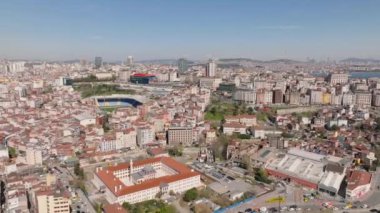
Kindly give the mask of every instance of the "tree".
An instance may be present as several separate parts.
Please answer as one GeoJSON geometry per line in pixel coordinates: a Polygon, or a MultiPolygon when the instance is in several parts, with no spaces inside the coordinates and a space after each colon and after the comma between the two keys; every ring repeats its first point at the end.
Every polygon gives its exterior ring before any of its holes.
{"type": "Polygon", "coordinates": [[[378,117],[375,119],[376,125],[376,126],[375,130],[380,131],[380,117],[378,117]]]}
{"type": "Polygon", "coordinates": [[[155,197],[159,199],[162,197],[163,193],[161,191],[157,193],[155,197]]]}
{"type": "Polygon", "coordinates": [[[214,115],[216,114],[216,109],[217,108],[213,107],[210,109],[210,113],[214,115]]]}
{"type": "Polygon", "coordinates": [[[183,200],[187,202],[193,201],[197,199],[198,197],[198,192],[196,188],[192,188],[192,189],[186,191],[183,197],[183,200]]]}
{"type": "Polygon", "coordinates": [[[222,134],[218,137],[218,138],[216,142],[212,144],[212,147],[211,147],[214,154],[215,158],[224,159],[226,159],[227,148],[229,139],[228,138],[226,135],[222,134]]]}
{"type": "Polygon", "coordinates": [[[329,130],[332,131],[338,131],[340,128],[336,125],[334,125],[330,127],[329,130]]]}
{"type": "Polygon", "coordinates": [[[127,202],[123,202],[122,207],[125,209],[130,211],[131,209],[132,211],[133,206],[129,203],[127,202]]]}
{"type": "Polygon", "coordinates": [[[182,156],[183,152],[181,147],[172,147],[174,148],[170,148],[168,151],[169,155],[172,156],[182,156]]]}
{"type": "Polygon", "coordinates": [[[247,112],[249,115],[253,115],[254,113],[254,109],[252,107],[248,107],[247,112]]]}
{"type": "Polygon", "coordinates": [[[17,150],[16,149],[12,147],[8,147],[8,153],[10,158],[14,158],[17,157],[17,150]]]}
{"type": "Polygon", "coordinates": [[[96,213],[102,213],[103,211],[103,203],[96,203],[95,206],[96,213]]]}
{"type": "Polygon", "coordinates": [[[78,176],[80,179],[84,179],[85,177],[85,176],[84,172],[82,168],[80,168],[80,164],[78,163],[76,163],[74,167],[74,174],[78,176]]]}
{"type": "Polygon", "coordinates": [[[260,168],[256,170],[255,175],[255,180],[261,182],[267,183],[267,184],[271,183],[271,180],[268,179],[268,176],[265,170],[261,168],[260,168]]]}

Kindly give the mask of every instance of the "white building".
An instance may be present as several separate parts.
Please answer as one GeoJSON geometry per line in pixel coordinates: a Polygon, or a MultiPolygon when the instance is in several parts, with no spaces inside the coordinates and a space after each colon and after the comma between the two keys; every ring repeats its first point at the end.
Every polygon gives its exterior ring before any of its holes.
{"type": "Polygon", "coordinates": [[[200,88],[206,88],[212,90],[216,90],[219,86],[222,81],[222,79],[220,78],[200,78],[200,80],[199,84],[200,88]]]}
{"type": "Polygon", "coordinates": [[[131,128],[123,131],[117,131],[116,134],[116,142],[117,140],[116,149],[126,148],[133,149],[137,148],[136,147],[137,142],[136,140],[137,134],[135,130],[131,128]]]}
{"type": "Polygon", "coordinates": [[[22,61],[18,61],[20,62],[10,62],[9,66],[7,67],[9,67],[9,71],[13,73],[16,72],[21,72],[25,71],[25,66],[26,62],[22,61]]]}
{"type": "Polygon", "coordinates": [[[206,66],[206,75],[204,76],[209,77],[215,77],[216,74],[217,66],[214,60],[212,59],[210,59],[206,66]]]}
{"type": "Polygon", "coordinates": [[[254,138],[258,138],[263,139],[267,137],[269,135],[281,135],[282,133],[282,131],[274,129],[268,129],[260,128],[256,127],[255,129],[254,127],[253,134],[254,138]]]}
{"type": "Polygon", "coordinates": [[[123,71],[119,71],[118,75],[118,79],[122,82],[129,82],[131,74],[131,73],[130,71],[122,70],[123,71]]]}
{"type": "Polygon", "coordinates": [[[36,197],[38,213],[50,213],[54,212],[66,213],[70,213],[70,206],[71,202],[70,200],[70,196],[64,192],[60,190],[46,189],[42,189],[39,191],[37,191],[35,197],[36,197]]]}
{"type": "Polygon", "coordinates": [[[156,157],[135,162],[125,163],[104,168],[97,168],[93,181],[94,185],[100,189],[105,189],[105,197],[110,204],[117,203],[122,204],[124,201],[132,204],[148,200],[155,199],[158,194],[180,193],[184,192],[192,188],[201,186],[200,174],[187,167],[185,164],[180,163],[169,157],[156,157]]]}
{"type": "Polygon", "coordinates": [[[341,84],[345,84],[348,83],[348,74],[344,73],[331,73],[329,76],[329,81],[331,85],[341,84]]]}
{"type": "Polygon", "coordinates": [[[246,126],[243,124],[236,122],[231,122],[229,123],[225,123],[223,126],[223,133],[227,135],[232,135],[233,133],[246,134],[246,126]]]}
{"type": "Polygon", "coordinates": [[[355,94],[351,93],[344,93],[342,99],[342,104],[345,106],[354,105],[356,103],[356,99],[355,94]]]}
{"type": "Polygon", "coordinates": [[[38,149],[29,147],[29,148],[26,149],[26,163],[32,165],[42,165],[42,151],[38,149]]]}
{"type": "Polygon", "coordinates": [[[310,97],[310,104],[322,104],[323,102],[323,91],[319,90],[311,90],[310,97]]]}
{"type": "Polygon", "coordinates": [[[137,130],[137,143],[139,147],[143,147],[148,144],[154,142],[155,133],[151,127],[139,127],[137,130]]]}
{"type": "Polygon", "coordinates": [[[372,94],[368,92],[357,92],[356,95],[356,105],[360,107],[370,107],[372,103],[372,94]]]}

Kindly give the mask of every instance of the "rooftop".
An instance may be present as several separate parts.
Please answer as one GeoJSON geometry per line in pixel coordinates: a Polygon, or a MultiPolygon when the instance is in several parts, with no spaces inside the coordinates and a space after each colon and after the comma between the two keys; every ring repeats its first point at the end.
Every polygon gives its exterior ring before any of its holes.
{"type": "Polygon", "coordinates": [[[133,167],[145,167],[155,163],[160,163],[164,164],[172,169],[177,172],[176,174],[163,176],[145,181],[143,183],[132,185],[127,186],[118,178],[113,174],[120,170],[129,170],[130,166],[130,163],[124,163],[113,166],[108,167],[99,171],[95,173],[99,178],[107,187],[111,192],[117,196],[119,196],[150,188],[158,186],[162,184],[167,183],[174,182],[182,179],[189,178],[200,174],[192,170],[185,165],[176,161],[169,157],[158,157],[156,158],[150,158],[139,161],[133,162],[133,167]]]}

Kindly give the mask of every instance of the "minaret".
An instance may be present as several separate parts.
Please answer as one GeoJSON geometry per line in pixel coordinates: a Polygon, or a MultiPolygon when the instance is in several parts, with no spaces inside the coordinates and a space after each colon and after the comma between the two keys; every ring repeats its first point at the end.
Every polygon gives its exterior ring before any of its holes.
{"type": "Polygon", "coordinates": [[[133,172],[133,161],[134,160],[130,159],[130,166],[129,164],[130,176],[133,172]]]}

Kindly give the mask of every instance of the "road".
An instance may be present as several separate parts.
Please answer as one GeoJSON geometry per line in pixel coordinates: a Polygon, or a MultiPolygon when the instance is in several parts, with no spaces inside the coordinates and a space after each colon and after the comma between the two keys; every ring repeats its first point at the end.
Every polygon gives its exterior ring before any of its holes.
{"type": "Polygon", "coordinates": [[[78,189],[76,189],[76,191],[80,199],[83,202],[83,206],[80,207],[83,209],[85,209],[86,213],[96,213],[96,212],[93,207],[92,205],[85,194],[84,194],[82,190],[78,189]]]}
{"type": "Polygon", "coordinates": [[[240,211],[244,212],[246,208],[257,209],[261,207],[265,207],[269,208],[273,207],[278,208],[279,206],[283,206],[296,205],[300,207],[315,208],[316,206],[320,209],[320,205],[319,202],[314,204],[313,202],[305,203],[303,201],[303,197],[304,191],[302,188],[291,186],[286,186],[286,188],[281,185],[277,185],[275,190],[269,193],[264,194],[249,202],[227,211],[231,213],[240,211]],[[265,202],[269,199],[274,198],[280,196],[284,196],[286,200],[284,204],[280,204],[276,202],[272,203],[265,202]]]}

